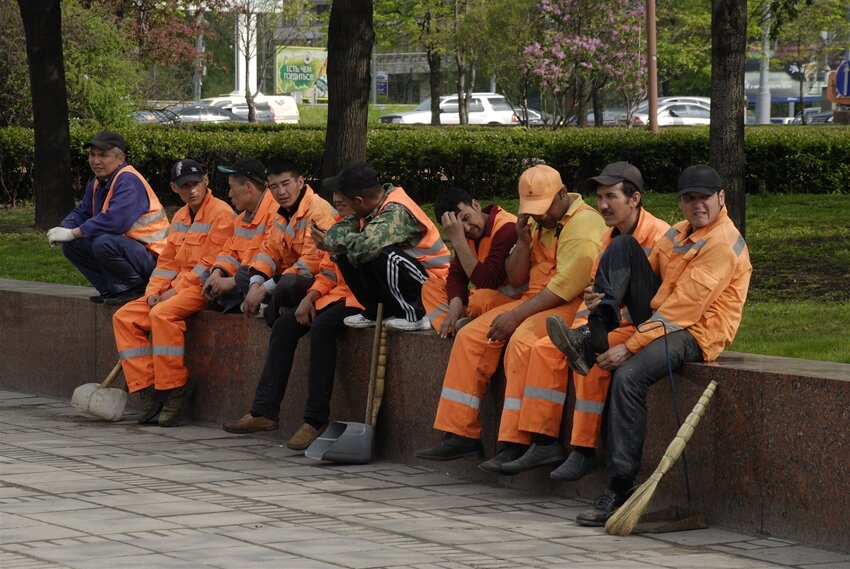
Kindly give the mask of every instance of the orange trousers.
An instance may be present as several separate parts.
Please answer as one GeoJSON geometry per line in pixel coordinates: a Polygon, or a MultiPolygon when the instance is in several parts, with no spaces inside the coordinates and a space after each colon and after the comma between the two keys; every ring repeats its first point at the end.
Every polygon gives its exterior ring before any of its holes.
{"type": "MultiPolygon", "coordinates": [[[[553,377],[548,374],[542,366],[548,365],[545,358],[533,358],[529,369],[519,422],[519,429],[533,433],[538,433],[559,438],[568,385],[567,369],[553,377]]],[[[586,377],[573,372],[573,379],[576,392],[576,402],[573,418],[571,440],[571,445],[595,448],[599,438],[603,413],[612,374],[595,364],[586,377]]],[[[608,339],[610,348],[623,343],[636,332],[634,326],[624,326],[609,332],[608,339]]],[[[565,361],[563,355],[546,336],[535,345],[535,350],[548,356],[556,352],[565,361]]]]}
{"type": "MultiPolygon", "coordinates": [[[[505,401],[520,398],[529,372],[528,366],[533,346],[538,340],[546,336],[545,319],[551,315],[557,315],[571,323],[580,302],[575,302],[538,313],[524,320],[507,342],[488,342],[487,334],[494,318],[522,304],[526,300],[520,299],[492,309],[468,324],[457,333],[448,363],[434,425],[436,429],[471,438],[481,438],[480,406],[492,376],[498,368],[502,351],[504,347],[504,366],[507,383],[505,401]]],[[[531,435],[518,429],[519,411],[512,409],[507,413],[503,411],[498,440],[529,444],[531,435]]],[[[551,362],[555,369],[549,373],[557,373],[558,366],[565,374],[566,365],[563,355],[558,352],[559,357],[553,358],[551,362]]]]}
{"type": "MultiPolygon", "coordinates": [[[[431,277],[422,285],[421,296],[422,302],[434,330],[439,332],[445,319],[448,309],[448,303],[445,280],[431,277]]],[[[476,318],[494,308],[512,301],[513,299],[494,289],[479,289],[475,288],[470,291],[468,302],[464,316],[476,318]]]]}
{"type": "Polygon", "coordinates": [[[184,364],[184,353],[186,318],[206,307],[206,300],[201,293],[200,286],[179,290],[173,297],[151,308],[144,297],[126,304],[113,315],[113,326],[116,343],[128,388],[131,393],[152,385],[159,391],[184,386],[188,379],[188,371],[184,364]]]}

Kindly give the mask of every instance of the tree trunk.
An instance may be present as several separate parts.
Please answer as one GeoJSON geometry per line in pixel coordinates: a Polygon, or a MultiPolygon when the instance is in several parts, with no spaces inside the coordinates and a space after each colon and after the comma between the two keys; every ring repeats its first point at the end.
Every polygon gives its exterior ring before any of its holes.
{"type": "Polygon", "coordinates": [[[746,57],[747,5],[746,0],[712,0],[712,37],[711,114],[709,149],[710,163],[725,182],[726,202],[729,214],[741,233],[745,234],[744,139],[744,115],[745,111],[744,76],[746,57]]]}
{"type": "Polygon", "coordinates": [[[428,49],[426,53],[429,67],[429,87],[431,103],[431,125],[440,125],[440,109],[439,104],[440,100],[441,64],[441,55],[434,50],[428,49]]]}
{"type": "Polygon", "coordinates": [[[458,97],[458,105],[459,125],[468,125],[468,101],[466,95],[467,91],[466,84],[466,62],[462,53],[458,51],[455,55],[456,64],[458,75],[456,84],[458,97]]]}
{"type": "Polygon", "coordinates": [[[35,146],[35,159],[33,175],[35,206],[35,222],[38,227],[47,228],[58,224],[74,205],[70,171],[71,162],[66,83],[62,45],[60,0],[17,0],[24,26],[32,99],[35,146]]]}
{"type": "Polygon", "coordinates": [[[603,126],[604,120],[604,109],[602,97],[602,88],[594,86],[592,93],[592,104],[594,116],[594,126],[599,127],[603,126]]]}
{"type": "Polygon", "coordinates": [[[372,48],[375,37],[373,25],[373,0],[336,0],[332,3],[328,31],[328,113],[325,149],[322,172],[323,177],[335,175],[345,166],[353,162],[366,159],[366,141],[369,97],[371,84],[370,65],[372,48]]]}

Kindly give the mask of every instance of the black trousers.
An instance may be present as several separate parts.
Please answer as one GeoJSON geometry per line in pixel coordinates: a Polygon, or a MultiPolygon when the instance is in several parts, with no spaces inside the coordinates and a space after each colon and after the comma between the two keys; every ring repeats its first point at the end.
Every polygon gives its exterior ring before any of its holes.
{"type": "Polygon", "coordinates": [[[384,318],[400,317],[410,321],[420,320],[426,314],[421,299],[421,287],[429,277],[419,261],[408,255],[398,246],[384,248],[380,255],[371,261],[354,266],[345,255],[336,255],[336,261],[348,286],[360,304],[364,306],[363,315],[372,320],[376,319],[378,303],[384,303],[384,318]]]}
{"type": "Polygon", "coordinates": [[[264,313],[264,320],[269,327],[273,327],[276,320],[285,312],[291,308],[296,308],[306,295],[314,280],[312,277],[305,277],[293,274],[283,274],[277,280],[276,288],[269,296],[268,301],[268,305],[264,313]]]}
{"type": "Polygon", "coordinates": [[[208,301],[208,308],[223,313],[239,313],[240,307],[246,296],[250,285],[249,267],[244,265],[238,268],[235,276],[236,288],[224,294],[216,296],[208,301]]]}
{"type": "Polygon", "coordinates": [[[273,324],[266,361],[257,387],[251,413],[256,416],[261,416],[274,420],[279,420],[281,402],[285,394],[298,342],[306,334],[310,331],[310,348],[308,378],[308,397],[304,416],[320,423],[328,423],[331,398],[336,365],[337,349],[336,341],[338,336],[347,329],[343,322],[345,317],[358,313],[359,309],[346,307],[344,301],[339,301],[321,309],[310,327],[297,323],[294,310],[286,310],[273,324]]]}
{"type": "MultiPolygon", "coordinates": [[[[686,361],[702,361],[701,348],[688,330],[677,330],[653,341],[613,371],[606,409],[607,445],[606,476],[633,481],[640,469],[647,419],[647,397],[649,388],[667,375],[669,369],[678,370],[686,361]]],[[[645,253],[633,236],[616,236],[601,257],[593,289],[605,295],[599,306],[592,311],[589,317],[601,320],[609,332],[620,325],[620,306],[626,305],[632,322],[638,326],[638,335],[643,327],[651,328],[662,325],[647,321],[653,316],[651,302],[662,281],[653,271],[645,253]]]]}

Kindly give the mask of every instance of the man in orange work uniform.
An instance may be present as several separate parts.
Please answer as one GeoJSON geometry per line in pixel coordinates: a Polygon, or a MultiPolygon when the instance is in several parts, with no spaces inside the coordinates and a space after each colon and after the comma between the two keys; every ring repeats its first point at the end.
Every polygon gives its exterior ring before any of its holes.
{"type": "MultiPolygon", "coordinates": [[[[359,313],[361,309],[335,264],[325,252],[319,273],[296,310],[286,312],[273,324],[266,360],[256,388],[250,411],[237,421],[223,424],[223,430],[240,434],[279,429],[280,404],[284,398],[299,340],[309,332],[310,354],[307,376],[308,394],[302,425],[286,444],[291,450],[305,450],[325,429],[329,422],[330,404],[335,376],[338,338],[347,328],[343,322],[346,317],[359,313]]],[[[334,203],[340,216],[351,214],[339,198],[334,203]]],[[[312,237],[320,242],[324,235],[322,228],[313,227],[312,237]]]]}
{"type": "MultiPolygon", "coordinates": [[[[446,433],[441,443],[435,447],[419,451],[415,456],[430,460],[451,460],[459,458],[479,458],[484,455],[480,435],[479,408],[489,382],[499,365],[501,353],[504,347],[504,367],[507,384],[499,438],[505,445],[498,454],[479,467],[490,472],[501,472],[501,465],[524,454],[531,441],[530,434],[518,430],[518,421],[531,351],[536,341],[545,336],[545,317],[556,314],[571,322],[581,300],[579,295],[590,281],[591,270],[598,255],[605,226],[600,215],[577,194],[568,192],[557,170],[545,165],[538,165],[524,171],[519,181],[520,213],[516,224],[518,239],[506,263],[510,285],[529,285],[522,298],[493,309],[463,327],[456,336],[446,372],[434,426],[446,433]]],[[[565,373],[566,365],[561,356],[551,361],[552,373],[565,373]]]]}
{"type": "Polygon", "coordinates": [[[455,253],[450,265],[447,279],[429,278],[422,287],[422,300],[433,328],[443,339],[455,332],[459,319],[476,317],[493,308],[515,299],[522,292],[508,285],[505,261],[517,239],[516,228],[516,216],[505,211],[495,204],[483,208],[466,191],[459,188],[449,188],[439,194],[434,206],[436,218],[440,221],[445,236],[454,246],[455,253]],[[470,282],[474,288],[470,291],[470,282]]]}
{"type": "Polygon", "coordinates": [[[117,347],[130,393],[141,391],[144,405],[138,421],[145,424],[157,417],[160,427],[177,426],[185,409],[183,403],[190,397],[194,385],[184,364],[186,318],[206,307],[207,302],[201,290],[201,278],[213,263],[218,253],[233,231],[234,212],[225,202],[212,196],[203,167],[195,160],[185,159],[176,163],[171,170],[171,188],[187,204],[174,214],[165,250],[160,255],[143,296],[119,309],[113,316],[113,326],[117,347]]]}
{"type": "MultiPolygon", "coordinates": [[[[559,437],[568,383],[567,373],[552,376],[547,370],[548,358],[534,357],[539,354],[558,357],[560,353],[548,336],[537,341],[529,368],[519,426],[521,430],[531,432],[534,444],[521,458],[501,466],[503,473],[514,474],[552,463],[550,457],[563,457],[559,437]],[[526,404],[533,400],[537,405],[526,404]]],[[[588,179],[586,186],[596,191],[597,206],[609,230],[604,236],[600,259],[605,258],[606,251],[613,239],[634,238],[647,255],[655,243],[669,228],[669,224],[656,218],[641,206],[641,196],[643,181],[640,171],[629,162],[616,162],[606,166],[599,176],[588,179]]],[[[595,366],[589,374],[573,375],[576,392],[576,405],[572,428],[572,443],[576,449],[565,462],[549,476],[554,479],[577,480],[595,467],[595,449],[610,378],[610,373],[595,366]]],[[[602,338],[612,345],[622,343],[635,332],[624,305],[619,327],[602,338]]],[[[575,328],[588,322],[588,307],[583,302],[572,325],[575,328]]],[[[598,274],[599,259],[592,273],[603,288],[607,274],[603,271],[598,274]]],[[[585,300],[593,291],[593,285],[585,289],[585,300]]],[[[561,321],[556,315],[548,319],[561,321]]]]}
{"type": "Polygon", "coordinates": [[[217,257],[208,277],[204,280],[203,291],[209,302],[209,308],[222,312],[236,312],[244,300],[249,288],[249,264],[253,259],[266,237],[271,231],[279,206],[273,195],[266,187],[266,169],[258,160],[247,158],[237,160],[232,166],[218,166],[219,171],[228,173],[229,196],[233,206],[239,214],[234,223],[234,232],[217,257]]]}
{"type": "Polygon", "coordinates": [[[279,205],[273,227],[251,262],[249,270],[250,284],[242,310],[246,316],[264,316],[266,323],[271,327],[284,309],[297,307],[312,284],[321,262],[322,253],[310,235],[310,228],[314,222],[324,229],[334,223],[335,213],[332,205],[312,190],[295,164],[283,158],[277,158],[270,162],[267,169],[268,187],[279,205]]]}
{"type": "Polygon", "coordinates": [[[583,371],[595,364],[612,374],[607,413],[607,456],[606,473],[611,479],[609,486],[595,502],[594,508],[579,515],[576,521],[581,525],[602,526],[624,501],[640,468],[647,421],[647,395],[650,387],[668,374],[668,366],[674,370],[691,361],[712,361],[732,342],[739,325],[752,271],[746,243],[727,213],[721,179],[714,169],[706,165],[695,165],[684,170],[678,180],[679,206],[685,217],[656,242],[647,260],[635,239],[623,239],[611,244],[599,271],[608,274],[608,282],[601,299],[591,307],[591,314],[597,314],[609,332],[619,325],[619,308],[629,296],[633,297],[627,306],[638,331],[627,340],[596,355],[597,343],[595,331],[587,327],[575,331],[553,320],[548,323],[553,342],[564,351],[573,370],[583,371]],[[643,308],[632,287],[633,282],[654,282],[652,289],[643,293],[643,308]]]}

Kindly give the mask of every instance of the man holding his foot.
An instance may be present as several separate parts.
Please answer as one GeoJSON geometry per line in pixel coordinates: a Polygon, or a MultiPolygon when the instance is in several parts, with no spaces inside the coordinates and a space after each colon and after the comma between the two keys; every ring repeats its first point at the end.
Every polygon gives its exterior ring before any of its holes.
{"type": "Polygon", "coordinates": [[[232,233],[235,214],[228,204],[212,195],[203,167],[195,160],[185,159],[176,163],[171,170],[171,188],[186,205],[176,212],[173,218],[166,246],[159,258],[143,296],[125,305],[113,315],[114,334],[124,374],[130,393],[141,391],[143,407],[138,423],[148,423],[158,417],[159,426],[169,427],[178,425],[194,386],[184,362],[186,318],[207,307],[207,300],[202,292],[201,278],[212,266],[219,252],[232,233]]]}
{"type": "MultiPolygon", "coordinates": [[[[337,339],[346,329],[344,318],[360,313],[361,309],[331,258],[326,252],[315,280],[296,310],[285,311],[273,324],[266,361],[256,389],[250,412],[237,421],[223,424],[223,429],[228,432],[242,434],[263,431],[273,431],[279,428],[280,406],[285,394],[298,343],[303,336],[310,331],[310,350],[308,374],[308,396],[302,427],[285,443],[291,450],[305,450],[325,429],[329,423],[330,403],[336,367],[337,339]]],[[[336,195],[334,203],[340,216],[350,214],[345,205],[336,195]]],[[[326,229],[316,226],[311,237],[320,243],[326,229]]]]}
{"type": "Polygon", "coordinates": [[[550,338],[564,352],[574,371],[586,375],[596,366],[612,374],[607,413],[607,449],[606,474],[611,479],[608,489],[595,501],[594,508],[579,515],[576,522],[583,525],[602,526],[618,507],[624,503],[640,469],[647,419],[647,395],[650,387],[673,370],[690,361],[712,361],[732,342],[739,325],[752,271],[746,243],[727,213],[721,179],[714,169],[706,165],[696,165],[686,169],[678,179],[679,206],[685,218],[669,230],[653,247],[647,259],[638,241],[628,236],[614,239],[600,263],[595,284],[596,297],[589,298],[590,313],[587,325],[575,330],[554,319],[547,322],[550,338]],[[621,325],[621,308],[624,304],[637,331],[624,342],[606,347],[602,339],[621,325]]]}
{"type": "MultiPolygon", "coordinates": [[[[483,470],[502,474],[502,465],[523,456],[532,442],[532,434],[518,428],[519,415],[531,393],[523,389],[530,374],[530,362],[535,344],[545,336],[545,318],[556,314],[571,322],[581,301],[580,294],[590,281],[590,274],[599,252],[605,227],[601,216],[576,193],[569,193],[557,170],[545,165],[537,165],[525,171],[519,179],[520,214],[516,225],[518,239],[506,262],[507,273],[511,286],[529,286],[521,298],[493,309],[470,322],[457,333],[446,372],[434,426],[445,433],[443,441],[435,447],[419,451],[415,456],[430,460],[447,460],[483,457],[479,409],[491,377],[498,369],[503,349],[506,384],[505,402],[498,439],[505,444],[497,455],[480,465],[483,470]]],[[[566,365],[561,354],[554,350],[546,362],[547,374],[566,374],[566,365]]],[[[562,452],[549,462],[564,460],[562,452]]]]}
{"type": "Polygon", "coordinates": [[[503,210],[496,203],[483,208],[466,191],[459,188],[449,188],[439,194],[434,206],[436,218],[440,221],[445,236],[454,245],[454,256],[450,265],[447,279],[429,278],[422,287],[422,300],[433,328],[443,339],[455,333],[461,322],[481,315],[489,310],[518,298],[522,290],[511,287],[507,280],[505,261],[517,239],[516,228],[516,216],[503,210]]]}
{"type": "MultiPolygon", "coordinates": [[[[596,192],[598,208],[609,230],[604,236],[600,260],[604,259],[611,241],[630,236],[647,255],[654,244],[669,228],[669,224],[656,218],[642,207],[643,178],[639,170],[628,162],[616,162],[606,166],[600,175],[589,179],[585,184],[588,189],[596,192]]],[[[543,400],[536,407],[524,404],[520,413],[519,428],[532,433],[537,445],[516,461],[503,465],[503,471],[514,473],[536,468],[548,457],[562,453],[559,437],[569,379],[565,373],[553,377],[549,374],[542,359],[533,357],[525,387],[527,393],[540,395],[543,400]]],[[[611,373],[595,365],[588,374],[573,373],[576,402],[573,418],[571,442],[575,449],[563,464],[550,474],[552,479],[573,481],[581,478],[596,468],[595,451],[611,373]]],[[[627,310],[621,308],[620,326],[606,336],[603,332],[598,340],[607,346],[624,343],[635,331],[627,310]]],[[[595,299],[593,285],[584,290],[585,303],[581,305],[572,326],[576,328],[587,324],[589,315],[586,303],[595,299]]],[[[535,347],[536,352],[561,354],[546,336],[535,347]]],[[[597,271],[601,261],[597,261],[591,276],[604,283],[608,275],[597,271]]],[[[548,319],[561,321],[556,315],[548,319]]]]}
{"type": "Polygon", "coordinates": [[[445,279],[448,272],[450,254],[434,224],[401,187],[380,183],[376,170],[367,162],[356,162],[342,169],[338,175],[324,180],[322,188],[334,192],[353,213],[328,229],[322,245],[333,257],[351,290],[364,309],[361,313],[345,318],[345,324],[356,329],[375,326],[378,304],[384,304],[384,324],[389,330],[404,331],[430,330],[431,326],[421,299],[421,286],[430,277],[445,279]]]}
{"type": "Polygon", "coordinates": [[[168,219],[157,197],[144,177],[126,162],[126,143],[119,133],[104,131],[96,134],[89,142],[88,163],[95,176],[88,182],[81,203],[65,217],[59,226],[48,230],[47,237],[51,245],[60,244],[63,253],[97,290],[99,294],[89,298],[93,302],[119,306],[141,296],[156,263],[156,258],[165,248],[168,231],[168,219]]]}

